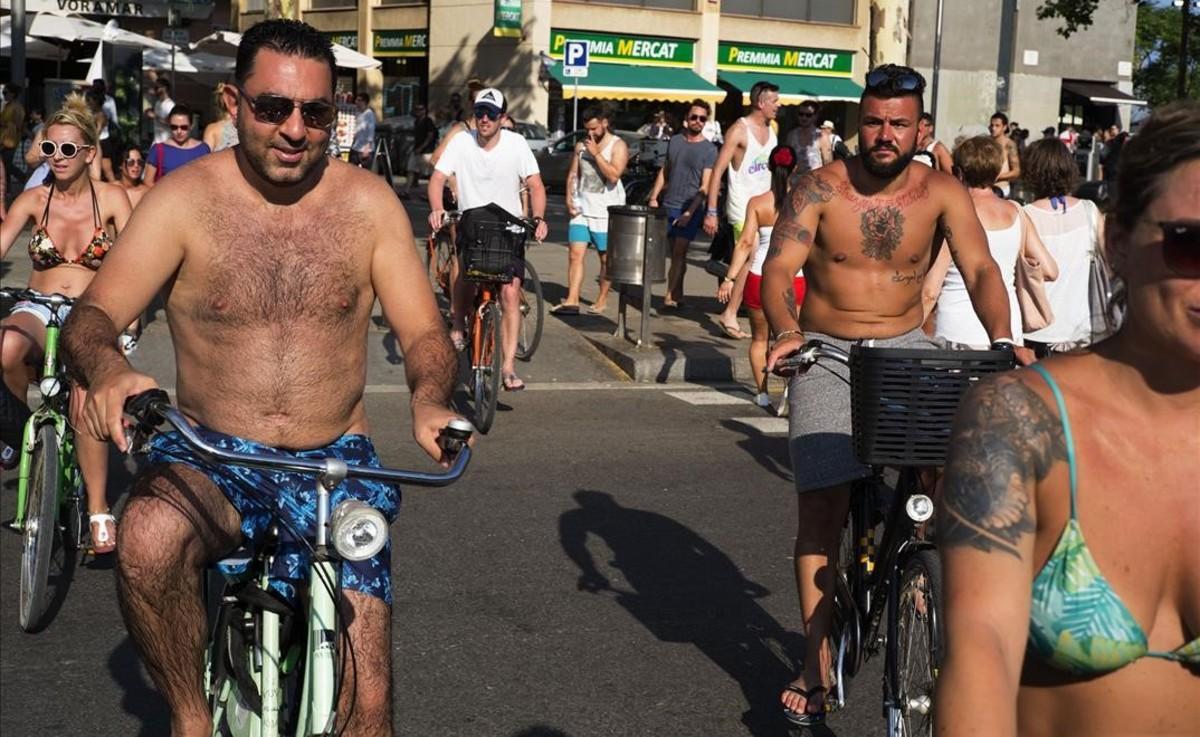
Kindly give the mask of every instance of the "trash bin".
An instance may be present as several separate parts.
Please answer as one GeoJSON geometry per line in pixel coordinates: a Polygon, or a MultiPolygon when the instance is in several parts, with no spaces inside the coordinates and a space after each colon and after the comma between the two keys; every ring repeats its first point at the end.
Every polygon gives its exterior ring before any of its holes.
{"type": "Polygon", "coordinates": [[[607,277],[615,284],[643,285],[643,262],[647,273],[645,281],[652,283],[660,283],[666,280],[667,232],[667,220],[665,210],[635,205],[609,206],[607,277]]]}

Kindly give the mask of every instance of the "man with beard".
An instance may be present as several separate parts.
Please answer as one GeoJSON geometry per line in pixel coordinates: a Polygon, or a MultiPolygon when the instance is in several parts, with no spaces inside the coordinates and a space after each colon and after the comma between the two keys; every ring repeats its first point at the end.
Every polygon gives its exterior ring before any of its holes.
{"type": "MultiPolygon", "coordinates": [[[[924,166],[908,166],[916,150],[925,79],[908,67],[884,65],[869,73],[861,102],[859,135],[862,155],[848,161],[838,161],[801,176],[794,184],[774,230],[763,272],[761,299],[776,341],[767,358],[767,370],[814,338],[847,350],[855,343],[890,347],[932,347],[922,331],[922,280],[935,255],[934,243],[944,238],[993,346],[1012,346],[1006,289],[967,191],[953,177],[924,166]],[[808,287],[802,305],[797,305],[792,278],[803,267],[808,287]]],[[[846,367],[826,363],[824,369],[793,376],[789,388],[789,446],[798,496],[798,529],[795,545],[796,577],[806,638],[803,670],[781,695],[786,717],[799,725],[820,722],[829,695],[831,602],[839,538],[847,514],[850,483],[870,473],[854,456],[851,439],[850,394],[846,367]]]]}
{"type": "MultiPolygon", "coordinates": [[[[176,357],[178,405],[210,443],[244,452],[341,458],[356,465],[375,463],[363,399],[368,322],[377,297],[404,353],[415,441],[428,453],[445,464],[436,436],[455,416],[448,408],[457,362],[416,249],[404,209],[380,178],[325,155],[337,109],[333,105],[335,66],[329,38],[297,20],[270,20],[248,29],[238,49],[235,80],[225,93],[241,144],[198,160],[149,191],[69,321],[63,336],[70,363],[91,390],[83,417],[88,433],[128,450],[121,414],[126,398],[157,386],[153,378],[135,372],[116,349],[118,333],[163,289],[176,357]]],[[[303,476],[208,466],[172,433],[163,433],[152,440],[149,466],[136,481],[119,530],[118,591],[125,622],[158,689],[170,704],[172,736],[211,735],[210,713],[201,687],[205,617],[199,594],[201,571],[241,542],[254,547],[270,520],[230,477],[276,494],[281,513],[303,532],[312,528],[311,512],[302,511],[313,481],[303,476]]],[[[343,590],[354,660],[347,668],[338,715],[351,715],[342,727],[347,735],[391,735],[390,551],[387,545],[377,558],[346,565],[343,590]]],[[[396,488],[352,479],[333,490],[331,506],[348,497],[363,499],[394,519],[400,498],[396,488]]],[[[271,581],[272,592],[290,600],[310,561],[284,543],[279,553],[289,573],[271,581]]]]}

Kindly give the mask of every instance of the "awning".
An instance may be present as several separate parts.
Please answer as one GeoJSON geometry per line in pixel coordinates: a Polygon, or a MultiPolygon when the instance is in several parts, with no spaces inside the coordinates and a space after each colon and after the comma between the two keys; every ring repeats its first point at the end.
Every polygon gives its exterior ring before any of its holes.
{"type": "MultiPolygon", "coordinates": [[[[241,41],[241,34],[230,31],[217,31],[189,45],[193,51],[200,48],[214,55],[225,55],[233,57],[241,41]]],[[[341,68],[362,69],[374,69],[382,66],[382,62],[336,43],[332,43],[336,66],[341,68]]]]}
{"type": "Polygon", "coordinates": [[[48,39],[59,42],[103,42],[117,45],[168,50],[173,47],[168,43],[120,28],[115,20],[109,20],[105,25],[86,19],[53,12],[41,12],[34,15],[27,31],[28,35],[48,39]]]}
{"type": "Polygon", "coordinates": [[[858,102],[864,89],[852,80],[844,77],[830,77],[811,75],[780,74],[748,72],[718,71],[719,79],[742,92],[743,104],[749,104],[749,92],[755,83],[762,81],[770,82],[780,87],[780,103],[786,105],[799,104],[807,100],[858,102]]]}
{"type": "MultiPolygon", "coordinates": [[[[26,34],[25,39],[25,53],[27,59],[52,60],[66,60],[69,56],[69,51],[26,34]]],[[[0,21],[0,55],[8,59],[12,54],[11,44],[12,40],[11,23],[11,16],[4,16],[0,21]]]]}
{"type": "MultiPolygon", "coordinates": [[[[726,91],[706,81],[689,69],[680,68],[601,63],[591,63],[588,68],[588,76],[578,80],[580,99],[646,100],[678,102],[689,102],[700,97],[715,104],[725,100],[726,91]]],[[[574,99],[576,78],[563,75],[561,63],[556,63],[549,71],[561,83],[564,99],[574,99]]]]}
{"type": "Polygon", "coordinates": [[[1144,106],[1148,104],[1146,100],[1140,100],[1118,89],[1113,84],[1098,82],[1076,81],[1063,80],[1062,85],[1063,91],[1085,98],[1092,103],[1109,105],[1124,104],[1144,106]]]}

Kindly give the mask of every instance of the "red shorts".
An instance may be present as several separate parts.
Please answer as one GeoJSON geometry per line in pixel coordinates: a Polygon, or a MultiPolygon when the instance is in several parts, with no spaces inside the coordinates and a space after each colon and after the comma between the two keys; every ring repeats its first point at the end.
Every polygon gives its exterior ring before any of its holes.
{"type": "MultiPolygon", "coordinates": [[[[761,293],[761,287],[762,279],[761,275],[749,274],[747,280],[743,296],[743,303],[746,307],[757,310],[762,310],[761,293]]],[[[802,305],[806,289],[805,276],[795,276],[793,284],[793,288],[795,292],[797,306],[802,305]]]]}

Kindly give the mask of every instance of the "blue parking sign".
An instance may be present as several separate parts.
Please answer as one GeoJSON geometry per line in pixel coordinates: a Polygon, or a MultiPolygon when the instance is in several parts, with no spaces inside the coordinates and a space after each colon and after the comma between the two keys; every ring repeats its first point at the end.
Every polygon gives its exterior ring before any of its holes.
{"type": "Polygon", "coordinates": [[[578,77],[586,77],[588,69],[588,42],[581,40],[569,40],[564,43],[563,62],[563,76],[578,77]]]}

